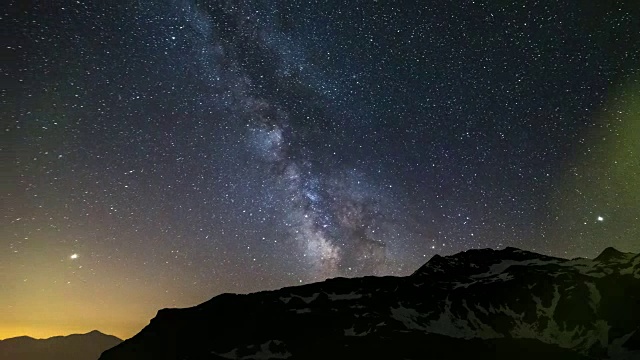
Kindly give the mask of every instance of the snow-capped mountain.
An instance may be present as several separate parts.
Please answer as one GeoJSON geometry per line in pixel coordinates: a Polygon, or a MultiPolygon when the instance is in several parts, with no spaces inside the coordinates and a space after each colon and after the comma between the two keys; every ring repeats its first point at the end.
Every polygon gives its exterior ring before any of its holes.
{"type": "Polygon", "coordinates": [[[501,250],[471,250],[447,257],[435,256],[413,274],[406,277],[337,278],[318,283],[245,295],[223,294],[195,307],[184,309],[164,309],[136,336],[103,353],[100,360],[149,359],[324,359],[349,358],[390,359],[453,359],[471,357],[475,359],[640,359],[640,255],[620,252],[610,247],[595,259],[560,259],[512,248],[501,250]]]}

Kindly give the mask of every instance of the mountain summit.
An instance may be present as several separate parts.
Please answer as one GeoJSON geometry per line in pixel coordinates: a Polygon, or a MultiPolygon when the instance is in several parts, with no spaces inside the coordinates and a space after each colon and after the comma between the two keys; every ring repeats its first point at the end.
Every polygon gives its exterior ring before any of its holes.
{"type": "Polygon", "coordinates": [[[628,254],[621,252],[612,247],[608,247],[597,257],[594,259],[597,261],[605,262],[610,261],[614,261],[622,259],[624,259],[628,254]]]}
{"type": "Polygon", "coordinates": [[[160,310],[150,324],[134,337],[103,353],[100,360],[163,359],[454,359],[462,358],[485,359],[640,359],[640,256],[607,249],[596,259],[564,259],[546,256],[514,248],[472,250],[445,257],[436,255],[409,277],[391,277],[337,278],[318,283],[245,295],[223,294],[193,308],[160,310]]]}

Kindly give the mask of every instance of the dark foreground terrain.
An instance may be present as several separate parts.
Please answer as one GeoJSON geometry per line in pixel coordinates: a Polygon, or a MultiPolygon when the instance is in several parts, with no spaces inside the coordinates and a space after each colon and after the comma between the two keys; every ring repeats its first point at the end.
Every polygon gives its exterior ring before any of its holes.
{"type": "Polygon", "coordinates": [[[100,360],[187,359],[434,359],[640,359],[640,255],[619,252],[610,247],[595,259],[560,259],[512,248],[501,250],[472,250],[447,257],[435,256],[413,274],[406,277],[335,278],[324,282],[245,295],[223,294],[195,307],[184,309],[162,309],[139,334],[102,354],[100,360]]]}

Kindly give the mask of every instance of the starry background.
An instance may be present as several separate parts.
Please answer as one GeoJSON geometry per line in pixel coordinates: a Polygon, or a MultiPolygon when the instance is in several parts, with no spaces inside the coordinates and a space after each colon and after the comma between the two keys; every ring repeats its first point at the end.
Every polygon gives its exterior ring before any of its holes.
{"type": "Polygon", "coordinates": [[[1,120],[0,338],[22,335],[49,336],[96,329],[127,339],[141,329],[159,308],[192,306],[223,292],[251,292],[317,281],[336,276],[408,275],[435,254],[450,254],[472,248],[513,246],[561,257],[594,256],[610,245],[624,251],[640,251],[640,10],[635,1],[561,2],[548,0],[518,1],[212,1],[177,0],[101,2],[99,1],[10,1],[3,11],[2,77],[1,120]]]}

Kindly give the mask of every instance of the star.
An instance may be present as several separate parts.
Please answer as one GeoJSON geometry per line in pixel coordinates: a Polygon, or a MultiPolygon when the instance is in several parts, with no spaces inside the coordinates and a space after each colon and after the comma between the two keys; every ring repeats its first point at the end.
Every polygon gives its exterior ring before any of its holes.
{"type": "Polygon", "coordinates": [[[78,259],[79,255],[76,253],[73,254],[68,257],[72,260],[78,259]]]}
{"type": "Polygon", "coordinates": [[[598,216],[597,219],[598,222],[603,222],[604,220],[605,219],[601,216],[598,216]]]}

